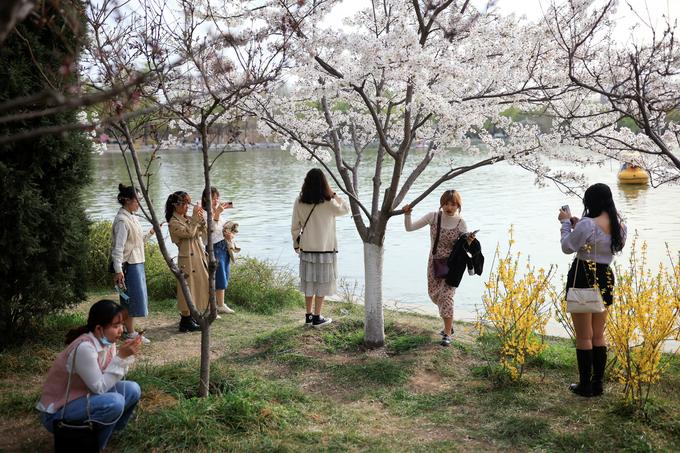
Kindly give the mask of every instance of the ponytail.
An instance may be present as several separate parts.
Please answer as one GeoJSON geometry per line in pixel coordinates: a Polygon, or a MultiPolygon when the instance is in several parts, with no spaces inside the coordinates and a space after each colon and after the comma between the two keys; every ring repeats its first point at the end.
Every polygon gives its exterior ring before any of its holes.
{"type": "Polygon", "coordinates": [[[175,205],[184,200],[188,195],[185,191],[178,191],[171,194],[166,201],[165,208],[165,218],[168,223],[173,216],[175,209],[175,205]]]}
{"type": "Polygon", "coordinates": [[[65,340],[67,345],[71,343],[80,336],[89,332],[94,332],[97,326],[105,327],[111,324],[116,316],[124,309],[113,300],[103,299],[92,305],[89,311],[88,316],[87,325],[72,329],[66,334],[65,340]]]}
{"type": "Polygon", "coordinates": [[[65,337],[65,344],[68,345],[70,344],[76,339],[82,335],[89,332],[87,324],[82,326],[69,330],[65,337]]]}

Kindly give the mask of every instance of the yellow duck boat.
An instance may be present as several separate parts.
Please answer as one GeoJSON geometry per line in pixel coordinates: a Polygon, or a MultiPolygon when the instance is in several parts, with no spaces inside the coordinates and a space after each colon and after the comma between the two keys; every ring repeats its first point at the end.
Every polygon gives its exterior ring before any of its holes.
{"type": "Polygon", "coordinates": [[[633,165],[629,164],[623,164],[618,174],[619,183],[624,184],[636,184],[640,185],[644,184],[648,184],[649,180],[649,175],[646,170],[638,166],[633,165]]]}

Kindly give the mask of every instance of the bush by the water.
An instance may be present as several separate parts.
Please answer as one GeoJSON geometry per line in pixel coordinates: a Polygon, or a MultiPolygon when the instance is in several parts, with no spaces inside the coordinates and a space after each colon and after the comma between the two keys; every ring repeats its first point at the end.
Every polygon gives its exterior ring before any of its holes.
{"type": "Polygon", "coordinates": [[[176,297],[176,293],[177,281],[174,274],[170,271],[157,243],[148,242],[145,246],[145,268],[149,298],[153,300],[162,300],[176,297]]]}
{"type": "Polygon", "coordinates": [[[232,269],[231,275],[225,297],[229,302],[255,312],[265,314],[271,314],[283,308],[302,304],[303,298],[297,288],[295,275],[287,269],[278,269],[270,263],[252,258],[246,257],[240,259],[232,269]]]}
{"type": "Polygon", "coordinates": [[[98,221],[90,224],[88,235],[87,273],[85,278],[85,282],[88,289],[102,289],[112,286],[112,276],[107,272],[111,248],[112,224],[107,221],[98,221]]]}
{"type": "MultiPolygon", "coordinates": [[[[112,240],[112,223],[108,221],[98,221],[92,223],[89,230],[89,251],[87,259],[87,272],[86,282],[88,289],[108,289],[113,287],[112,276],[108,271],[108,264],[110,259],[112,240]]],[[[149,299],[158,300],[176,297],[176,279],[168,267],[157,243],[149,241],[145,245],[145,269],[149,299]]]]}
{"type": "MultiPolygon", "coordinates": [[[[280,309],[302,303],[302,298],[297,289],[294,275],[288,270],[279,270],[270,263],[253,258],[245,257],[238,260],[237,264],[232,266],[229,284],[225,297],[229,302],[258,313],[271,314],[280,309]]],[[[89,232],[89,253],[87,259],[87,272],[86,282],[88,289],[107,289],[112,287],[112,275],[107,271],[111,250],[112,223],[108,221],[98,221],[91,224],[89,232]]],[[[147,242],[145,246],[145,269],[148,293],[150,300],[159,300],[175,298],[177,283],[175,277],[169,269],[156,242],[147,242]]]]}

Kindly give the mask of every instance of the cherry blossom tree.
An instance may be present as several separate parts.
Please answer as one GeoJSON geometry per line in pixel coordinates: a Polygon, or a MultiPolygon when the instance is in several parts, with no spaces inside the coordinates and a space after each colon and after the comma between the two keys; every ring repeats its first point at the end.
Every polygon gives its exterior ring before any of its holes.
{"type": "Polygon", "coordinates": [[[320,18],[297,27],[292,50],[295,64],[284,83],[289,86],[289,97],[260,96],[249,103],[269,128],[287,139],[290,152],[301,159],[314,159],[323,166],[340,189],[349,197],[353,221],[364,245],[365,289],[365,343],[369,348],[384,344],[382,284],[383,247],[388,220],[403,212],[399,207],[406,199],[414,206],[441,186],[468,172],[505,160],[535,171],[539,177],[578,177],[574,174],[558,174],[545,166],[539,157],[539,151],[556,152],[559,134],[541,134],[538,127],[515,123],[502,114],[507,108],[534,109],[560,93],[554,68],[555,47],[544,44],[549,36],[544,27],[523,25],[514,18],[495,14],[492,3],[486,10],[477,10],[467,1],[408,1],[374,0],[336,29],[314,27],[333,4],[315,12],[320,18]],[[413,184],[434,159],[447,159],[451,166],[421,193],[409,193],[413,184]],[[478,159],[474,164],[460,164],[450,148],[461,148],[478,159]],[[495,138],[483,127],[491,123],[508,135],[505,139],[495,138]],[[427,144],[424,151],[413,150],[416,142],[427,144]],[[367,189],[361,186],[362,177],[371,181],[367,189]]]}
{"type": "MultiPolygon", "coordinates": [[[[219,155],[211,154],[210,132],[219,119],[239,119],[244,111],[237,106],[245,99],[264,89],[277,78],[286,61],[287,40],[290,34],[281,23],[268,20],[272,5],[250,2],[235,5],[230,2],[195,2],[180,0],[170,5],[161,0],[142,0],[119,3],[114,0],[106,0],[99,4],[92,4],[90,10],[92,38],[89,60],[92,64],[90,79],[93,88],[106,91],[112,86],[122,85],[142,71],[154,74],[113,100],[99,115],[110,119],[99,125],[116,138],[124,158],[131,160],[131,180],[141,191],[146,202],[145,214],[155,230],[163,257],[178,281],[192,316],[201,325],[201,361],[199,395],[207,396],[209,387],[210,357],[210,326],[216,317],[215,282],[216,263],[211,236],[213,225],[208,221],[208,239],[209,301],[208,308],[202,312],[197,309],[184,275],[170,255],[161,234],[160,221],[148,192],[150,166],[170,137],[166,134],[157,140],[155,148],[144,163],[135,142],[143,128],[189,131],[200,136],[205,189],[209,191],[211,167],[219,155]]],[[[212,206],[206,208],[208,218],[212,217],[212,206]]]]}
{"type": "Polygon", "coordinates": [[[643,167],[650,173],[650,181],[653,186],[680,181],[680,109],[680,44],[676,38],[677,22],[666,16],[658,27],[643,4],[638,4],[639,9],[633,9],[631,3],[612,0],[569,0],[565,2],[553,2],[546,11],[544,17],[553,41],[558,46],[557,61],[560,67],[556,70],[564,75],[563,86],[568,87],[563,96],[551,99],[550,109],[561,121],[565,137],[570,137],[573,144],[593,150],[602,155],[643,167]],[[626,8],[638,19],[630,32],[630,37],[624,42],[617,40],[611,32],[619,8],[626,8]]]}

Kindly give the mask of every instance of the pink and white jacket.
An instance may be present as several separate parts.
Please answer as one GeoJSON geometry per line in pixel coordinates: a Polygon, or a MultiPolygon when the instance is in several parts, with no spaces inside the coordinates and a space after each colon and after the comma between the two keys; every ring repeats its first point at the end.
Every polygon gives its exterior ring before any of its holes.
{"type": "Polygon", "coordinates": [[[99,340],[91,332],[82,335],[72,342],[58,356],[48,372],[43,388],[42,397],[35,407],[40,411],[52,414],[56,412],[69,402],[90,394],[102,394],[110,390],[117,382],[121,380],[134,360],[133,356],[123,359],[117,355],[116,345],[102,346],[99,340]],[[68,380],[72,365],[74,365],[69,396],[66,402],[66,393],[68,380]],[[73,355],[77,346],[74,364],[73,355]]]}

